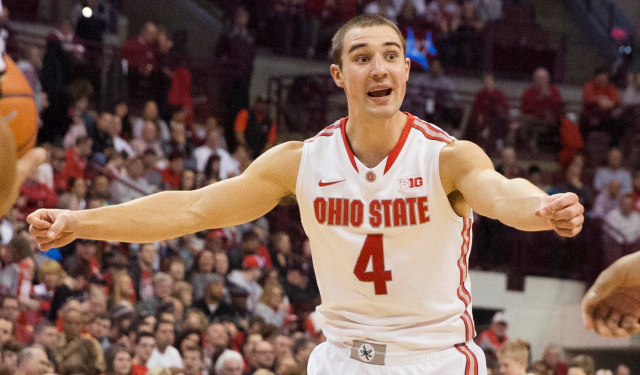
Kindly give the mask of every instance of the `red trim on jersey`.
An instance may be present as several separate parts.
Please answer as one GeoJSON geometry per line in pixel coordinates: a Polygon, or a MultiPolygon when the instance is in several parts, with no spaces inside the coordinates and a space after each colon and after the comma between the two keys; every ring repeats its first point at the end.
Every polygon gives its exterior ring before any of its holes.
{"type": "Polygon", "coordinates": [[[479,369],[479,364],[476,355],[469,348],[466,344],[458,344],[454,346],[458,351],[466,357],[467,361],[465,368],[465,375],[478,375],[479,369]]]}
{"type": "Polygon", "coordinates": [[[340,126],[340,122],[336,122],[336,123],[326,127],[322,130],[315,136],[304,141],[307,143],[310,143],[314,141],[319,137],[324,136],[330,136],[334,134],[336,132],[332,131],[340,126]]]}
{"type": "Polygon", "coordinates": [[[348,118],[347,116],[340,121],[341,132],[345,148],[347,152],[350,161],[356,172],[359,172],[355,160],[355,156],[353,152],[346,136],[346,125],[348,118]]]}
{"type": "Polygon", "coordinates": [[[449,143],[451,142],[455,139],[449,135],[444,131],[438,127],[430,123],[423,120],[416,118],[417,122],[427,127],[430,131],[443,138],[447,140],[446,142],[449,143]]]}
{"type": "Polygon", "coordinates": [[[397,143],[389,155],[388,154],[387,160],[383,174],[386,174],[389,169],[390,169],[397,158],[407,140],[408,136],[410,132],[411,126],[414,120],[414,116],[408,113],[405,113],[408,117],[407,121],[404,127],[400,137],[397,143]]]}
{"type": "Polygon", "coordinates": [[[418,125],[413,124],[412,127],[422,132],[423,134],[427,139],[439,141],[449,144],[451,142],[447,140],[447,139],[439,137],[433,136],[427,133],[427,131],[418,125]]]}
{"type": "Polygon", "coordinates": [[[463,228],[461,232],[461,236],[463,241],[461,247],[461,255],[457,263],[460,273],[460,283],[457,289],[457,296],[462,301],[465,306],[465,311],[460,317],[464,324],[466,341],[471,340],[475,335],[475,329],[472,317],[468,312],[467,309],[471,303],[472,299],[471,295],[464,284],[468,276],[467,256],[469,251],[470,243],[472,218],[463,218],[463,228]]]}

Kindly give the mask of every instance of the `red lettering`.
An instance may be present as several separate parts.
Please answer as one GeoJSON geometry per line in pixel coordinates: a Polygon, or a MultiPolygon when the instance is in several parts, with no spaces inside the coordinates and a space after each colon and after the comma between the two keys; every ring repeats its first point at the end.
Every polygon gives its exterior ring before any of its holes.
{"type": "Polygon", "coordinates": [[[325,199],[323,198],[316,198],[314,202],[314,209],[316,218],[318,223],[323,224],[325,223],[326,219],[326,213],[327,203],[325,199]]]}
{"type": "Polygon", "coordinates": [[[380,226],[382,222],[381,211],[380,213],[381,208],[381,204],[379,200],[373,200],[370,204],[370,225],[375,228],[376,228],[380,226]]]}
{"type": "Polygon", "coordinates": [[[385,227],[391,227],[391,209],[392,200],[382,200],[381,202],[383,206],[384,210],[384,223],[385,227]]]}
{"type": "Polygon", "coordinates": [[[424,223],[429,222],[430,218],[428,214],[428,198],[426,197],[419,197],[417,202],[418,204],[418,215],[420,224],[424,223]]]}
{"type": "Polygon", "coordinates": [[[417,198],[413,197],[411,198],[407,198],[406,201],[408,205],[409,219],[410,226],[411,225],[416,225],[417,223],[415,211],[416,210],[416,206],[417,198]]]}
{"type": "Polygon", "coordinates": [[[400,198],[401,199],[395,199],[393,203],[393,211],[394,227],[401,226],[407,226],[407,220],[406,205],[405,200],[400,198]]]}
{"type": "Polygon", "coordinates": [[[350,217],[349,214],[349,199],[342,199],[342,211],[343,209],[342,217],[342,221],[341,225],[346,226],[348,226],[350,217]]]}
{"type": "Polygon", "coordinates": [[[423,179],[422,177],[419,177],[415,178],[415,187],[417,187],[418,188],[423,186],[423,179]]]}
{"type": "Polygon", "coordinates": [[[364,204],[359,200],[355,200],[351,202],[350,212],[351,224],[351,225],[355,227],[360,227],[362,224],[363,220],[364,204]]]}
{"type": "Polygon", "coordinates": [[[328,222],[328,225],[342,225],[342,199],[334,198],[329,198],[328,222]]]}

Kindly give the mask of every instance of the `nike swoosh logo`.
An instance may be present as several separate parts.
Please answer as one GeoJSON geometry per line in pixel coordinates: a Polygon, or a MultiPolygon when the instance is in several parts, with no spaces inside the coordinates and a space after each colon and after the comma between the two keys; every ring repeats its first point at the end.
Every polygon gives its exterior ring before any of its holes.
{"type": "Polygon", "coordinates": [[[319,186],[322,187],[331,185],[335,184],[346,181],[343,178],[343,180],[328,182],[323,182],[321,179],[319,182],[319,186]]]}

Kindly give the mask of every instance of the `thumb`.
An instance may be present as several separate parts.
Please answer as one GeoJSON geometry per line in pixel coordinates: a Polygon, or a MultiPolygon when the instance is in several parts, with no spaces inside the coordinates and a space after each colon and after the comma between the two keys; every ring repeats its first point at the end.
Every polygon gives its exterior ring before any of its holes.
{"type": "Polygon", "coordinates": [[[28,152],[22,157],[18,160],[17,165],[17,182],[20,186],[31,172],[37,168],[41,164],[45,162],[47,155],[45,150],[41,148],[34,148],[28,152]]]}
{"type": "Polygon", "coordinates": [[[608,297],[619,285],[618,279],[615,275],[615,273],[610,270],[605,270],[598,278],[592,287],[587,292],[582,301],[582,315],[583,321],[587,329],[593,329],[593,313],[598,305],[608,297]]]}
{"type": "Polygon", "coordinates": [[[62,234],[67,225],[67,219],[65,215],[59,215],[51,226],[48,232],[47,233],[47,237],[51,238],[52,239],[59,238],[62,234]]]}

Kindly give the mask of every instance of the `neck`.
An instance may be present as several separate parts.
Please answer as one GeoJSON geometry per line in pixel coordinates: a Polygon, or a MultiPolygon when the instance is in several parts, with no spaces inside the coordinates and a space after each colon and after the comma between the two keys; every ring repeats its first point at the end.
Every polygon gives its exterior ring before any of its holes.
{"type": "Polygon", "coordinates": [[[387,118],[372,117],[357,113],[350,112],[350,116],[346,125],[346,134],[349,142],[354,153],[363,164],[368,167],[374,167],[380,163],[393,149],[397,143],[403,130],[407,120],[407,115],[401,112],[397,112],[394,116],[387,118]]]}
{"type": "Polygon", "coordinates": [[[147,361],[143,360],[138,356],[134,356],[134,357],[132,362],[137,365],[141,365],[143,366],[145,365],[147,361]]]}
{"type": "Polygon", "coordinates": [[[160,353],[164,353],[168,347],[170,345],[166,345],[162,347],[160,346],[157,347],[160,353]]]}

